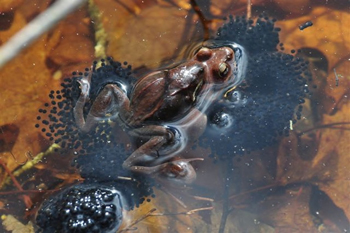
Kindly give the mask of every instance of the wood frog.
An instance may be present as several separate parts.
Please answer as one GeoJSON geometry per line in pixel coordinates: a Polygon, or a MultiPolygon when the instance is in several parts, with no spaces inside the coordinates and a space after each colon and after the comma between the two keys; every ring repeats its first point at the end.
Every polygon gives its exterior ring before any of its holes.
{"type": "Polygon", "coordinates": [[[137,148],[123,163],[124,168],[138,173],[149,174],[163,173],[166,177],[187,183],[193,182],[195,173],[190,161],[203,159],[195,158],[190,159],[180,158],[175,159],[190,141],[198,138],[206,128],[207,120],[206,112],[213,102],[223,97],[225,93],[241,83],[245,75],[247,59],[244,48],[237,44],[230,42],[208,42],[193,54],[189,60],[175,67],[161,70],[150,73],[138,80],[129,94],[121,85],[111,84],[105,85],[95,99],[86,117],[83,112],[85,103],[89,100],[89,95],[91,80],[91,74],[95,68],[93,68],[79,80],[81,92],[73,111],[76,124],[81,131],[87,133],[96,126],[98,122],[104,119],[115,119],[131,137],[135,139],[137,148]]]}

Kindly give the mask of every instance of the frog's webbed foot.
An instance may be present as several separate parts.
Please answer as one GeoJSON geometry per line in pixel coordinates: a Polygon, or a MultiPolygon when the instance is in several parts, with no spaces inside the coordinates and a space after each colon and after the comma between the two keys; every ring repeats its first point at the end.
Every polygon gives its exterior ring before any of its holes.
{"type": "Polygon", "coordinates": [[[202,161],[205,159],[201,158],[193,158],[191,159],[180,159],[172,161],[153,167],[154,171],[159,178],[162,179],[169,180],[173,183],[176,183],[181,185],[193,183],[196,179],[196,172],[192,165],[191,166],[190,162],[195,161],[202,161]]]}
{"type": "Polygon", "coordinates": [[[154,176],[154,177],[159,178],[163,180],[170,181],[181,185],[193,183],[196,179],[196,172],[190,162],[195,161],[203,161],[203,158],[193,158],[191,159],[179,159],[168,162],[158,165],[149,167],[143,166],[134,166],[130,167],[130,170],[136,172],[154,176]]]}
{"type": "Polygon", "coordinates": [[[99,122],[106,119],[116,117],[120,110],[127,111],[129,104],[129,100],[126,94],[123,90],[119,88],[117,84],[107,84],[100,92],[93,102],[85,120],[84,111],[84,107],[87,101],[89,101],[89,96],[91,76],[92,72],[90,74],[78,81],[81,87],[81,93],[75,106],[73,110],[74,115],[76,123],[79,129],[83,132],[88,132],[99,122]]]}

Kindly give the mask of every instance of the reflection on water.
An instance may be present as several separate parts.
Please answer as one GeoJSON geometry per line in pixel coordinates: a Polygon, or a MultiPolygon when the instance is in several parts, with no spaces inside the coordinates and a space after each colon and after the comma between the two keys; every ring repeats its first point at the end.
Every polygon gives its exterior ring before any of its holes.
{"type": "MultiPolygon", "coordinates": [[[[62,148],[53,150],[44,157],[42,162],[11,179],[21,181],[15,187],[35,191],[24,192],[26,196],[19,196],[10,185],[3,185],[3,194],[17,194],[1,198],[3,215],[14,214],[19,220],[30,219],[37,222],[44,232],[101,232],[174,232],[346,232],[349,228],[349,208],[346,202],[349,159],[347,155],[349,92],[348,70],[341,52],[343,45],[328,49],[339,53],[337,59],[327,51],[328,47],[316,42],[324,39],[314,36],[328,25],[322,17],[328,14],[349,17],[338,5],[320,5],[311,1],[297,3],[311,8],[301,12],[274,4],[253,3],[252,12],[254,21],[241,16],[218,20],[225,14],[245,15],[246,2],[230,4],[227,9],[214,3],[195,5],[179,1],[166,1],[161,4],[140,5],[138,14],[133,13],[133,6],[117,1],[111,3],[126,18],[112,19],[109,15],[111,8],[96,0],[96,6],[106,10],[102,16],[115,26],[116,21],[128,25],[117,31],[118,39],[111,36],[114,32],[110,25],[105,25],[106,34],[111,37],[107,51],[114,59],[104,60],[81,72],[76,72],[64,80],[60,88],[51,91],[45,105],[39,109],[36,126],[45,138],[42,142],[57,143],[62,148]],[[151,21],[160,28],[135,39],[131,35],[140,29],[135,23],[142,25],[143,16],[145,25],[151,21]],[[170,22],[161,24],[151,17],[154,12],[161,12],[170,22]],[[211,27],[211,42],[202,42],[203,35],[211,27]],[[32,200],[35,206],[28,213],[28,217],[24,218],[24,202],[30,209],[32,200]],[[299,26],[311,19],[314,25],[300,31],[299,26]],[[170,32],[166,26],[182,25],[170,32]],[[37,193],[38,188],[55,192],[37,193]],[[337,81],[332,73],[335,68],[338,75],[337,81]],[[207,9],[197,16],[198,8],[207,9]],[[203,32],[199,22],[206,24],[203,32]],[[158,49],[162,42],[166,49],[158,49]],[[279,18],[276,22],[269,16],[279,18]]],[[[55,62],[52,58],[47,64],[53,69],[60,69],[55,62]]]]}

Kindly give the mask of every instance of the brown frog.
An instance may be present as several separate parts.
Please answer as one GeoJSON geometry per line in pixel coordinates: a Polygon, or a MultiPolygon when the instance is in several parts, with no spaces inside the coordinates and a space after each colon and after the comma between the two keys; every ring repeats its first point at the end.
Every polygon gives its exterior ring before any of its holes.
{"type": "Polygon", "coordinates": [[[191,183],[195,178],[196,174],[190,162],[194,160],[203,160],[199,158],[190,159],[180,158],[175,158],[185,147],[189,140],[195,140],[201,135],[206,127],[207,121],[206,112],[212,103],[222,97],[229,91],[242,82],[245,72],[247,60],[245,51],[242,47],[234,43],[217,43],[207,42],[187,61],[173,68],[165,69],[153,72],[139,79],[135,84],[128,98],[125,87],[114,84],[107,84],[100,92],[93,103],[88,115],[84,117],[83,108],[89,97],[91,78],[91,72],[79,80],[81,92],[73,111],[76,123],[80,130],[87,133],[102,119],[113,118],[137,141],[137,148],[123,163],[123,168],[136,172],[147,174],[164,175],[168,178],[185,183],[191,183]]]}

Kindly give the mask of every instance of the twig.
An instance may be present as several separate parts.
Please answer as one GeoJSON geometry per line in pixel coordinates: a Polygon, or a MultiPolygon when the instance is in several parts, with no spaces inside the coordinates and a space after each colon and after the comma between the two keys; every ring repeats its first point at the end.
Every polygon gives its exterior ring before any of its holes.
{"type": "Polygon", "coordinates": [[[229,199],[234,199],[241,196],[246,196],[248,194],[264,190],[269,188],[278,187],[280,185],[277,181],[276,183],[271,184],[261,187],[260,187],[250,190],[234,195],[230,196],[229,199]]]}
{"type": "Polygon", "coordinates": [[[186,209],[187,207],[187,205],[183,202],[170,192],[166,189],[162,188],[164,189],[161,189],[162,191],[166,193],[166,194],[170,196],[180,205],[184,208],[186,209]]]}
{"type": "Polygon", "coordinates": [[[137,228],[130,228],[134,226],[136,226],[135,225],[148,217],[153,216],[165,216],[184,215],[191,215],[196,213],[200,211],[208,210],[212,210],[214,208],[212,207],[204,207],[200,208],[194,209],[188,211],[175,213],[152,213],[156,211],[156,207],[152,209],[143,216],[132,223],[123,229],[117,232],[120,233],[128,231],[137,230],[137,228]]]}
{"type": "Polygon", "coordinates": [[[61,190],[59,189],[53,189],[51,190],[18,190],[4,191],[0,191],[0,195],[16,195],[32,193],[38,193],[55,192],[61,190]]]}
{"type": "Polygon", "coordinates": [[[251,17],[251,7],[252,5],[251,0],[247,0],[247,19],[250,19],[251,17]]]}
{"type": "Polygon", "coordinates": [[[165,216],[182,215],[191,215],[196,213],[197,212],[205,210],[213,210],[214,207],[203,207],[201,208],[193,209],[188,211],[175,213],[154,213],[149,215],[152,216],[165,216]]]}
{"type": "MultiPolygon", "coordinates": [[[[6,172],[9,175],[15,186],[19,191],[24,191],[22,187],[15,177],[3,161],[0,158],[0,164],[6,172]]],[[[33,203],[29,196],[25,194],[23,196],[22,194],[23,200],[27,208],[30,208],[33,204],[33,203]]]]}
{"type": "Polygon", "coordinates": [[[229,191],[231,182],[232,174],[233,173],[232,170],[233,164],[232,160],[229,160],[226,165],[227,165],[226,168],[225,180],[224,185],[225,185],[224,189],[223,200],[223,207],[219,230],[218,232],[221,233],[223,233],[225,230],[227,218],[230,213],[233,210],[229,208],[229,191]]]}
{"type": "Polygon", "coordinates": [[[302,136],[302,135],[311,131],[312,131],[325,128],[330,129],[342,129],[347,130],[347,128],[335,127],[333,126],[342,125],[349,125],[350,123],[350,122],[336,122],[334,123],[326,124],[313,127],[314,128],[307,129],[303,131],[297,133],[297,136],[302,136]]]}
{"type": "MultiPolygon", "coordinates": [[[[52,144],[45,152],[42,152],[38,154],[33,158],[30,160],[26,160],[28,161],[17,170],[12,173],[14,177],[18,177],[19,176],[26,171],[30,169],[37,164],[42,161],[42,158],[52,153],[54,153],[55,150],[60,148],[60,146],[56,144],[52,144]]],[[[0,188],[3,188],[4,185],[6,185],[10,183],[11,179],[7,178],[4,182],[0,184],[0,188]]]]}
{"type": "Polygon", "coordinates": [[[335,67],[334,70],[333,68],[335,76],[336,86],[339,86],[339,78],[336,72],[336,71],[335,67]]]}
{"type": "Polygon", "coordinates": [[[0,68],[2,68],[5,64],[11,60],[17,55],[25,48],[35,41],[39,37],[46,32],[52,27],[74,10],[78,8],[78,7],[87,0],[58,0],[53,3],[49,8],[40,14],[34,19],[30,22],[0,48],[0,68]]]}
{"type": "Polygon", "coordinates": [[[214,202],[214,199],[205,197],[198,196],[194,196],[193,195],[194,199],[202,201],[214,202]]]}
{"type": "Polygon", "coordinates": [[[95,40],[95,58],[98,59],[105,58],[106,56],[107,35],[103,26],[102,19],[102,15],[100,11],[93,0],[89,0],[88,3],[88,8],[89,14],[92,24],[94,28],[95,40]]]}
{"type": "Polygon", "coordinates": [[[145,219],[150,216],[151,216],[151,215],[155,210],[156,212],[156,208],[151,209],[150,211],[140,218],[136,220],[125,228],[117,232],[120,233],[125,232],[131,230],[133,230],[133,228],[130,228],[133,226],[145,219]]]}
{"type": "Polygon", "coordinates": [[[204,35],[203,36],[204,40],[208,40],[210,35],[209,30],[208,22],[209,24],[211,21],[212,20],[207,20],[204,15],[198,4],[197,4],[195,0],[190,0],[190,3],[192,7],[198,16],[200,21],[201,21],[203,28],[204,35]]]}

